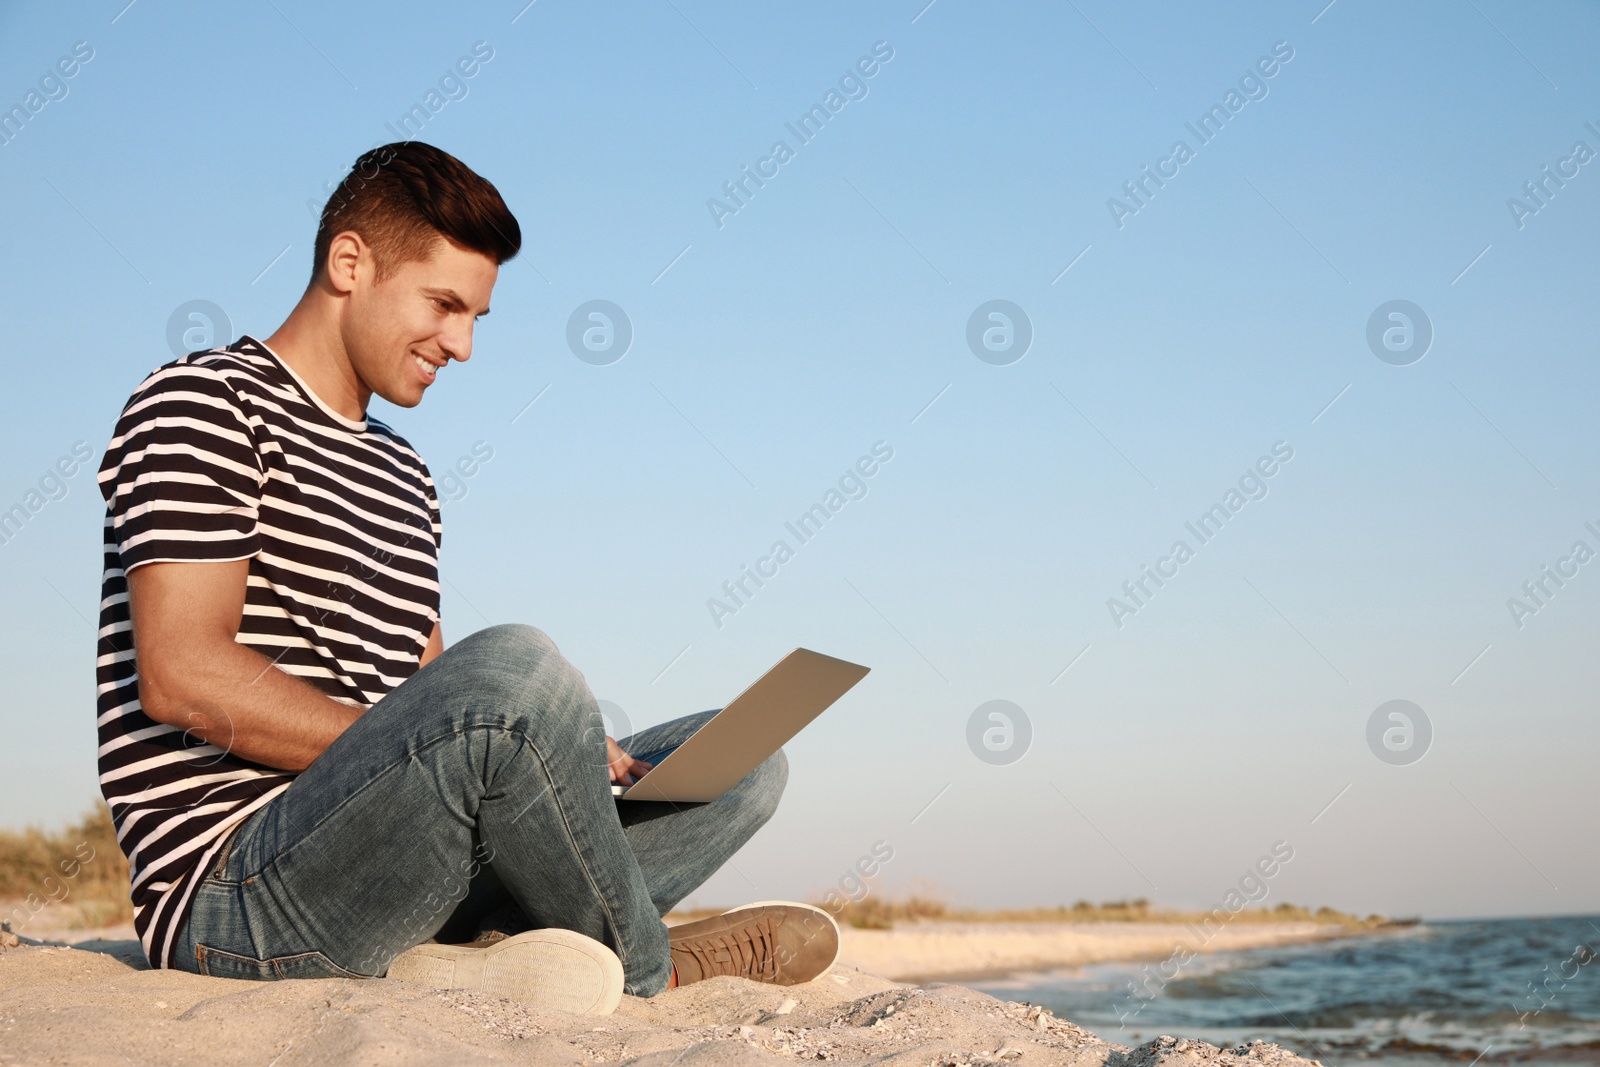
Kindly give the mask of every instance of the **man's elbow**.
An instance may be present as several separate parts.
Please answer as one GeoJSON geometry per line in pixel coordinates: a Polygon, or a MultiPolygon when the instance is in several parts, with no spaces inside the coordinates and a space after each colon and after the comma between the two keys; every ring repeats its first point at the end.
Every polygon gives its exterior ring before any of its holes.
{"type": "Polygon", "coordinates": [[[203,735],[209,719],[219,710],[214,703],[203,698],[196,671],[189,665],[169,661],[169,657],[138,655],[138,689],[141,708],[144,714],[153,721],[183,730],[193,730],[203,735]]]}
{"type": "Polygon", "coordinates": [[[198,742],[205,742],[226,749],[231,748],[234,739],[233,720],[220,705],[210,700],[192,698],[180,698],[158,688],[153,689],[154,701],[144,695],[152,689],[141,675],[140,686],[140,699],[142,711],[150,719],[191,736],[198,742]]]}
{"type": "Polygon", "coordinates": [[[138,682],[140,706],[145,716],[158,723],[186,729],[195,723],[182,721],[193,711],[192,702],[185,699],[182,693],[163,683],[158,673],[147,669],[141,669],[138,682]]]}

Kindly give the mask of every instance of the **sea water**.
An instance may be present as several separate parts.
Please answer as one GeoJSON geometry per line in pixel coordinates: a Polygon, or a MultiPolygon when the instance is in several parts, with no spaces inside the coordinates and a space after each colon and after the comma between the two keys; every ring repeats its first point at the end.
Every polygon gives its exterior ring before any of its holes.
{"type": "Polygon", "coordinates": [[[1197,956],[1164,984],[1158,963],[1100,965],[970,984],[1001,998],[1037,1003],[1110,1041],[1131,1046],[1161,1035],[1198,1038],[1226,1048],[1254,1040],[1273,1041],[1324,1064],[1389,1063],[1422,1067],[1428,1063],[1549,1065],[1600,1064],[1600,916],[1432,922],[1369,935],[1305,945],[1197,956]]]}

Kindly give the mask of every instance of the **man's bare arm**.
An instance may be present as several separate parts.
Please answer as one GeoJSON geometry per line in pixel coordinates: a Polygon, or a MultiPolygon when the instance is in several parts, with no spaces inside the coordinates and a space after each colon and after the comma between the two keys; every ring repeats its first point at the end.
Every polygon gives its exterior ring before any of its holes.
{"type": "Polygon", "coordinates": [[[435,627],[420,658],[419,666],[425,666],[440,654],[443,650],[442,621],[436,623],[435,627]]]}
{"type": "Polygon", "coordinates": [[[291,772],[306,769],[363,711],[333,700],[308,683],[275,668],[271,659],[236,642],[245,602],[249,560],[222,562],[148,563],[129,574],[130,610],[137,652],[140,700],[146,715],[254,762],[291,772]]]}

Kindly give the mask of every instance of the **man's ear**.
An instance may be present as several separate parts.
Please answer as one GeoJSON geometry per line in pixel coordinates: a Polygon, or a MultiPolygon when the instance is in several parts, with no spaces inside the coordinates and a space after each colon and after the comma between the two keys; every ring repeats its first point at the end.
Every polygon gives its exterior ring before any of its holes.
{"type": "Polygon", "coordinates": [[[331,240],[325,268],[330,285],[339,293],[349,293],[355,288],[359,277],[365,272],[370,277],[373,270],[373,251],[355,231],[342,231],[331,240]]]}

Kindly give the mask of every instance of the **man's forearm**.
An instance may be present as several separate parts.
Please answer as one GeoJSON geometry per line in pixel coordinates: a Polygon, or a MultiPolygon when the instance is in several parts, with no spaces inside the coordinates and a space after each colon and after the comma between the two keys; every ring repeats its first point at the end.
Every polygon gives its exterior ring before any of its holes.
{"type": "Polygon", "coordinates": [[[152,677],[141,673],[141,700],[149,717],[184,731],[238,757],[278,769],[293,771],[305,770],[363,711],[332,699],[308,683],[279,670],[269,658],[232,640],[215,640],[183,657],[183,662],[152,677]]]}

